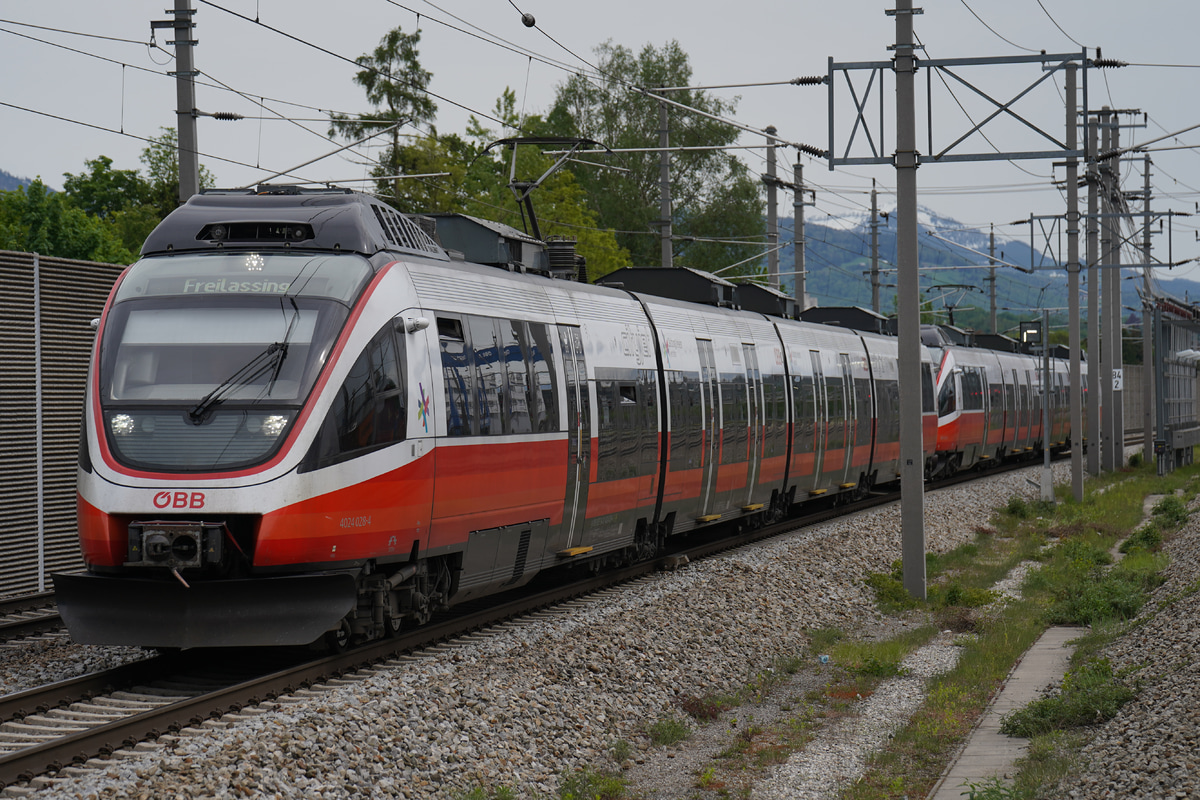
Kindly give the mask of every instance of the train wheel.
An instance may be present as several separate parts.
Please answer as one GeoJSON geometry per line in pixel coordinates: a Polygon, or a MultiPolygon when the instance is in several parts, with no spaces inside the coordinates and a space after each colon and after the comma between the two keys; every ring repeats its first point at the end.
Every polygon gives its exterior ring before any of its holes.
{"type": "Polygon", "coordinates": [[[956,454],[952,454],[947,457],[944,473],[946,478],[951,478],[958,472],[959,462],[959,456],[956,454]]]}
{"type": "Polygon", "coordinates": [[[327,632],[324,637],[326,646],[333,653],[341,653],[346,651],[350,644],[352,632],[348,621],[343,619],[338,628],[327,632]]]}

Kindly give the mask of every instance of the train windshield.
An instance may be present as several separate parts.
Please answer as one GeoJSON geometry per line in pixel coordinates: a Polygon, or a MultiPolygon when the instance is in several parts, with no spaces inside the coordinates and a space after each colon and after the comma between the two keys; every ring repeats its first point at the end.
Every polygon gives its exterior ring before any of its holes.
{"type": "Polygon", "coordinates": [[[244,468],[264,461],[274,454],[312,388],[353,305],[372,275],[370,264],[360,256],[292,253],[235,253],[146,258],[134,265],[119,288],[102,335],[99,389],[105,433],[114,455],[128,466],[159,471],[200,472],[244,468]]]}

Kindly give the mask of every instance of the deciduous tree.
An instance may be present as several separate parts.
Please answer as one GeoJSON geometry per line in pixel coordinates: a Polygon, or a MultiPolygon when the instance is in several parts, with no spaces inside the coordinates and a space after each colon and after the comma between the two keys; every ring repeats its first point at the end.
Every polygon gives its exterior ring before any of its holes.
{"type": "MultiPolygon", "coordinates": [[[[659,49],[647,44],[638,55],[609,41],[595,49],[599,77],[576,75],[558,87],[555,104],[547,119],[554,133],[591,138],[615,149],[657,147],[659,143],[659,102],[637,90],[689,85],[693,74],[687,55],[674,40],[659,49]]],[[[672,223],[675,236],[728,240],[757,240],[760,244],[723,244],[686,239],[674,243],[675,263],[714,271],[762,252],[764,203],[757,183],[743,164],[722,150],[673,152],[671,173],[672,223]]],[[[599,214],[599,225],[616,230],[619,243],[631,253],[635,264],[661,264],[661,249],[657,223],[660,219],[659,154],[636,153],[603,160],[628,171],[575,168],[578,179],[599,214]]],[[[670,146],[692,147],[729,145],[736,141],[739,131],[730,125],[671,107],[669,111],[670,146]]],[[[737,101],[727,101],[693,89],[669,93],[672,100],[715,116],[733,114],[737,101]]],[[[752,264],[725,274],[755,271],[752,264]]]]}

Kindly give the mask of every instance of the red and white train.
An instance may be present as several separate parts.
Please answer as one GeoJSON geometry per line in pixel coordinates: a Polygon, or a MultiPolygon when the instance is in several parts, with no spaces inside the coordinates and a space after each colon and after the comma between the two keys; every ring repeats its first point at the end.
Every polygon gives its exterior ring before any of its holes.
{"type": "MultiPolygon", "coordinates": [[[[456,247],[463,224],[484,234],[470,261],[444,248],[416,221],[362,194],[270,190],[197,195],[163,221],[116,284],[100,320],[88,385],[78,484],[79,534],[86,572],[54,575],[59,611],[78,642],[167,647],[307,644],[327,635],[335,644],[387,634],[449,605],[522,585],[544,570],[573,565],[593,567],[655,556],[669,537],[718,523],[762,524],[812,499],[856,496],[899,477],[899,383],[896,339],[733,307],[733,285],[683,269],[671,275],[671,286],[699,285],[704,304],[634,290],[652,271],[626,270],[599,287],[526,270],[541,248],[512,229],[459,217],[439,218],[435,236],[456,247]]],[[[1034,358],[947,345],[923,350],[924,437],[928,472],[1026,452],[1042,440],[1034,358]]],[[[1058,420],[1051,438],[1066,447],[1071,435],[1058,420]]]]}

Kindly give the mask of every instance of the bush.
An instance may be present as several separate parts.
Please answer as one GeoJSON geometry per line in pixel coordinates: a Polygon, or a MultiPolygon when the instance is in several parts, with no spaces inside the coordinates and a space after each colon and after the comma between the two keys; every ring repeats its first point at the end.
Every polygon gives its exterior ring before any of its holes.
{"type": "Polygon", "coordinates": [[[1060,692],[1034,701],[1024,707],[1005,716],[1001,722],[1001,731],[1010,736],[1030,737],[1068,727],[1079,727],[1101,723],[1113,718],[1122,706],[1135,696],[1134,690],[1117,681],[1108,659],[1094,659],[1066,672],[1060,692]]]}
{"type": "Polygon", "coordinates": [[[1181,499],[1174,495],[1168,495],[1158,502],[1152,509],[1152,516],[1164,525],[1175,527],[1183,524],[1188,519],[1188,509],[1181,499]]]}
{"type": "Polygon", "coordinates": [[[888,574],[878,573],[869,573],[865,581],[868,586],[873,589],[876,595],[877,602],[886,609],[906,609],[918,607],[919,603],[904,587],[901,579],[888,574]]]}
{"type": "Polygon", "coordinates": [[[1017,519],[1025,519],[1031,516],[1031,510],[1029,505],[1021,496],[1013,496],[1009,500],[1005,509],[1005,513],[1017,519]]]}
{"type": "Polygon", "coordinates": [[[723,711],[724,704],[715,698],[707,697],[686,696],[679,701],[681,709],[692,718],[703,723],[717,719],[723,711]]]}
{"type": "Polygon", "coordinates": [[[984,606],[992,602],[995,598],[995,593],[989,590],[973,587],[963,587],[959,582],[955,581],[943,586],[932,586],[929,590],[929,599],[934,608],[958,607],[971,608],[976,608],[984,606]]]}
{"type": "Polygon", "coordinates": [[[1120,544],[1119,551],[1124,554],[1143,550],[1149,552],[1156,552],[1161,548],[1162,540],[1162,534],[1156,522],[1152,520],[1136,530],[1120,544]]]}
{"type": "Polygon", "coordinates": [[[587,768],[564,778],[559,789],[559,797],[563,800],[617,800],[625,796],[625,781],[620,777],[597,772],[587,768]]]}
{"type": "Polygon", "coordinates": [[[647,732],[653,745],[670,745],[688,739],[692,731],[684,721],[673,719],[664,719],[650,725],[647,732]]]}
{"type": "Polygon", "coordinates": [[[851,665],[851,670],[859,675],[884,678],[907,674],[907,670],[901,668],[897,661],[882,659],[874,655],[868,654],[859,663],[851,665]]]}
{"type": "Polygon", "coordinates": [[[1163,582],[1160,572],[1163,558],[1149,554],[1131,555],[1114,568],[1106,572],[1097,566],[1086,567],[1076,566],[1055,593],[1055,601],[1047,613],[1047,621],[1051,624],[1092,625],[1101,622],[1133,619],[1146,601],[1149,592],[1163,582]]]}

